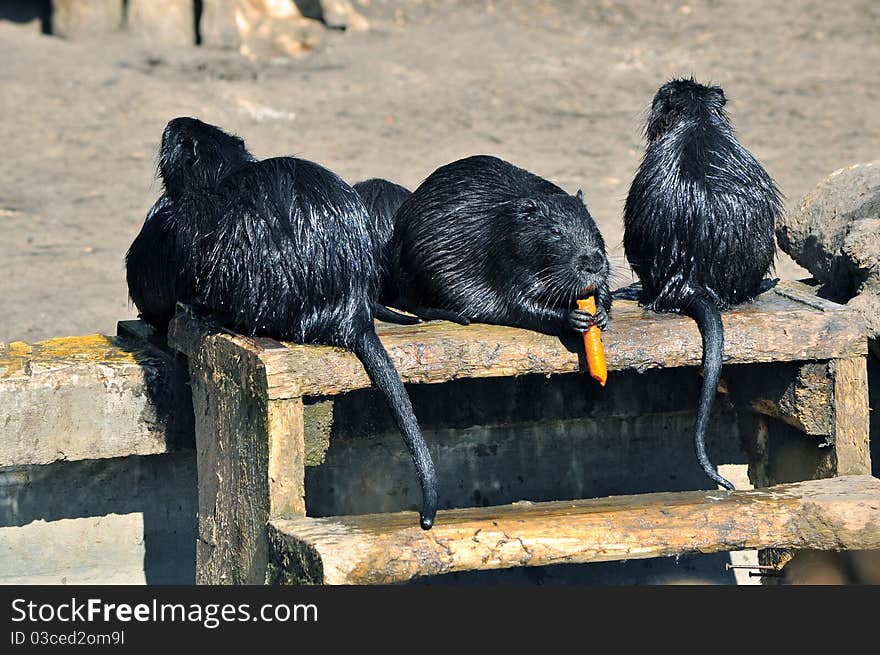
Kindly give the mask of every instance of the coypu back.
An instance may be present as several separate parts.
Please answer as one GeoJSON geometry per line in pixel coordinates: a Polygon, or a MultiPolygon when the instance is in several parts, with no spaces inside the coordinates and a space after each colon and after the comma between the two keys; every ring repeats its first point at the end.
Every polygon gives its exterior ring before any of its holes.
{"type": "Polygon", "coordinates": [[[762,281],[772,267],[775,251],[774,224],[782,209],[781,197],[774,181],[749,151],[739,145],[724,109],[726,99],[721,88],[700,85],[692,80],[674,80],[662,86],[655,97],[645,132],[649,143],[627,198],[624,215],[624,246],[627,259],[643,284],[642,301],[654,309],[675,311],[694,292],[707,292],[721,309],[751,299],[759,292],[762,281]]]}
{"type": "Polygon", "coordinates": [[[583,201],[583,195],[571,196],[553,183],[498,158],[489,156],[472,156],[436,169],[398,209],[392,245],[396,306],[430,308],[447,311],[466,320],[524,327],[558,335],[566,329],[566,315],[583,289],[596,288],[604,310],[611,306],[607,287],[609,269],[604,242],[583,201]]]}
{"type": "Polygon", "coordinates": [[[304,343],[320,343],[350,347],[357,335],[372,327],[372,303],[378,292],[378,273],[368,228],[367,211],[354,189],[329,170],[307,160],[284,157],[262,160],[225,179],[216,189],[216,229],[198,252],[192,267],[197,279],[197,302],[231,327],[246,334],[264,336],[304,343]]]}

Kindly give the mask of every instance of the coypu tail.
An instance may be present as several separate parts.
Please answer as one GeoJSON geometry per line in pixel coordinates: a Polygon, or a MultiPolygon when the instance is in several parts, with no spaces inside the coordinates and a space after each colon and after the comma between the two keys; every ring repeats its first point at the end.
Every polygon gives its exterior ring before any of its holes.
{"type": "Polygon", "coordinates": [[[694,443],[698,460],[707,476],[728,490],[733,490],[734,486],[727,480],[719,475],[707,456],[705,444],[705,436],[719,381],[722,366],[724,341],[723,326],[720,313],[715,303],[704,294],[694,294],[684,304],[682,312],[695,320],[702,336],[703,348],[702,364],[703,368],[703,379],[694,434],[694,443]]]}
{"type": "Polygon", "coordinates": [[[434,465],[422,435],[407,392],[391,360],[371,325],[368,330],[352,345],[352,350],[361,361],[368,375],[383,394],[415,465],[421,486],[423,499],[423,504],[420,516],[421,527],[426,530],[432,528],[437,508],[437,487],[434,465]]]}
{"type": "Polygon", "coordinates": [[[423,322],[418,317],[405,315],[397,312],[377,302],[373,302],[373,314],[375,318],[381,321],[401,325],[415,325],[423,322]]]}

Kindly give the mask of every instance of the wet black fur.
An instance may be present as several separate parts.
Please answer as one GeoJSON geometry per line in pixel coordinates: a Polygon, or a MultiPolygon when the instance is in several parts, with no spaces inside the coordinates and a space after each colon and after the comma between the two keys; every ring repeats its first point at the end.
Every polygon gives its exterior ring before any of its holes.
{"type": "Polygon", "coordinates": [[[137,308],[140,317],[163,334],[173,316],[177,298],[177,269],[176,240],[169,198],[163,194],[148,212],[144,224],[128,250],[125,261],[129,296],[137,308]]]}
{"type": "Polygon", "coordinates": [[[571,196],[550,182],[496,157],[474,156],[441,167],[429,176],[399,208],[392,243],[395,299],[389,303],[425,319],[442,318],[463,323],[471,321],[521,327],[559,336],[571,330],[583,331],[596,322],[604,328],[612,301],[608,288],[609,265],[602,236],[584,204],[582,194],[571,196]],[[575,308],[575,301],[588,287],[596,290],[599,309],[595,318],[575,308]]]}
{"type": "Polygon", "coordinates": [[[412,192],[400,185],[381,178],[373,178],[356,183],[353,187],[361,198],[369,214],[371,231],[378,249],[386,250],[392,236],[395,222],[394,217],[399,208],[412,192]]]}
{"type": "Polygon", "coordinates": [[[126,257],[126,273],[129,295],[137,308],[141,318],[163,333],[174,314],[177,301],[192,294],[192,279],[183,275],[183,255],[187,247],[186,239],[178,234],[179,217],[186,212],[175,211],[176,203],[181,202],[182,189],[192,187],[207,191],[214,188],[223,177],[240,166],[254,160],[240,138],[225,134],[221,136],[203,127],[203,122],[188,118],[178,118],[168,124],[163,134],[159,160],[159,171],[165,190],[150,210],[140,231],[129,248],[126,257]]]}
{"type": "MultiPolygon", "coordinates": [[[[412,192],[400,185],[381,178],[372,178],[355,184],[354,188],[363,201],[369,216],[369,226],[376,250],[376,255],[380,270],[379,298],[382,303],[388,303],[394,298],[389,298],[389,291],[392,287],[391,278],[391,259],[390,244],[394,228],[396,212],[412,192]]],[[[389,310],[380,304],[375,309],[376,317],[383,320],[406,324],[418,323],[419,319],[409,319],[389,310]]]]}
{"type": "Polygon", "coordinates": [[[761,282],[772,268],[775,249],[774,225],[781,212],[781,197],[773,180],[751,154],[738,143],[724,109],[726,98],[721,87],[701,85],[693,80],[678,79],[663,85],[655,96],[645,132],[649,145],[631,186],[625,206],[624,254],[642,283],[641,301],[647,308],[661,312],[680,312],[694,317],[702,333],[704,378],[695,431],[695,445],[700,462],[709,477],[731,490],[733,485],[718,475],[705,453],[705,433],[720,375],[723,353],[723,331],[719,312],[755,297],[761,290],[761,282]]]}
{"type": "Polygon", "coordinates": [[[308,343],[333,345],[349,349],[359,357],[372,380],[384,394],[415,463],[423,492],[422,527],[431,528],[436,511],[437,497],[434,467],[402,382],[374,330],[373,313],[378,291],[378,270],[365,207],[354,189],[332,172],[310,161],[289,157],[250,162],[231,171],[213,189],[201,184],[202,144],[214,149],[233,138],[213,126],[199,124],[197,129],[213,134],[213,140],[198,139],[195,144],[196,157],[163,156],[160,170],[167,189],[174,189],[175,218],[190,250],[182,263],[183,276],[193,279],[192,302],[212,318],[244,334],[308,343]]]}

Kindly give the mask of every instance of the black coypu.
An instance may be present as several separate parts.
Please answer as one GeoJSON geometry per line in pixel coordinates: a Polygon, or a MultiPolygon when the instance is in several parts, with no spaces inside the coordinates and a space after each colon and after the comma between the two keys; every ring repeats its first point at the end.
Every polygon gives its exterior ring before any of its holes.
{"type": "Polygon", "coordinates": [[[380,178],[371,178],[354,184],[353,187],[361,198],[369,214],[371,227],[376,237],[376,243],[383,247],[390,243],[394,228],[394,217],[399,208],[412,192],[404,187],[388,180],[380,178]]]}
{"type": "Polygon", "coordinates": [[[660,312],[681,312],[696,320],[703,339],[703,380],[694,435],[695,447],[700,464],[711,479],[730,490],[734,486],[718,474],[705,453],[705,435],[722,367],[724,338],[720,312],[754,297],[764,289],[762,282],[772,267],[775,249],[774,224],[781,211],[781,197],[775,183],[754,157],[738,143],[724,109],[726,98],[720,86],[704,86],[691,79],[675,79],[663,85],[655,95],[645,131],[648,144],[644,158],[634,178],[625,205],[624,251],[628,260],[641,282],[640,301],[649,309],[660,312]]]}
{"type": "Polygon", "coordinates": [[[611,303],[608,280],[610,269],[602,237],[585,205],[580,191],[574,197],[548,181],[494,156],[471,156],[436,169],[398,209],[392,245],[393,290],[388,303],[426,319],[444,319],[466,324],[473,321],[525,328],[560,336],[572,330],[583,332],[596,323],[604,330],[611,303]],[[575,307],[575,299],[587,293],[596,294],[598,311],[595,317],[575,307]]]}
{"type": "Polygon", "coordinates": [[[180,297],[220,323],[248,335],[343,347],[357,355],[374,384],[382,391],[414,462],[423,494],[421,524],[426,530],[432,526],[438,505],[434,467],[403,384],[374,330],[373,318],[378,292],[379,274],[366,209],[354,189],[329,170],[307,160],[284,157],[249,162],[225,174],[220,183],[210,189],[197,182],[204,176],[198,169],[206,162],[224,161],[223,149],[237,147],[235,138],[216,127],[187,117],[170,121],[162,145],[159,167],[178,231],[180,259],[179,270],[185,292],[180,297]]]}

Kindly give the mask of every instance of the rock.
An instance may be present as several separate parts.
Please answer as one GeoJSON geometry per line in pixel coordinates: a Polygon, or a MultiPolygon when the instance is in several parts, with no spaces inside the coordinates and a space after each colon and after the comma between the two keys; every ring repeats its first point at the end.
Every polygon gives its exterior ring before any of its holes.
{"type": "Polygon", "coordinates": [[[813,275],[823,285],[821,295],[857,308],[864,314],[873,341],[872,348],[878,353],[877,342],[880,337],[880,161],[851,166],[834,172],[805,197],[799,209],[788,212],[777,227],[777,237],[780,247],[813,275]]]}
{"type": "Polygon", "coordinates": [[[320,43],[325,27],[355,31],[367,30],[368,26],[366,18],[356,11],[349,0],[203,0],[199,29],[202,44],[208,47],[227,48],[236,48],[245,56],[259,59],[275,57],[282,55],[299,55],[314,49],[320,43]]]}
{"type": "Polygon", "coordinates": [[[78,40],[101,37],[107,34],[119,31],[122,27],[123,21],[123,0],[52,0],[52,31],[54,35],[73,40],[78,40]]]}
{"type": "Polygon", "coordinates": [[[321,21],[330,28],[339,29],[344,29],[348,31],[363,31],[369,28],[369,24],[366,18],[355,10],[350,0],[295,0],[300,12],[306,17],[321,21]]]}
{"type": "Polygon", "coordinates": [[[241,37],[236,22],[236,10],[237,0],[202,0],[202,11],[199,24],[199,31],[202,46],[216,48],[239,49],[241,45],[241,37]]]}
{"type": "Polygon", "coordinates": [[[241,41],[240,54],[255,59],[301,55],[314,49],[320,42],[323,30],[321,24],[302,15],[293,2],[278,0],[237,0],[235,8],[235,20],[241,41]]]}
{"type": "Polygon", "coordinates": [[[128,32],[158,45],[184,46],[195,45],[196,39],[194,2],[190,0],[128,0],[127,18],[126,25],[128,32]]]}

